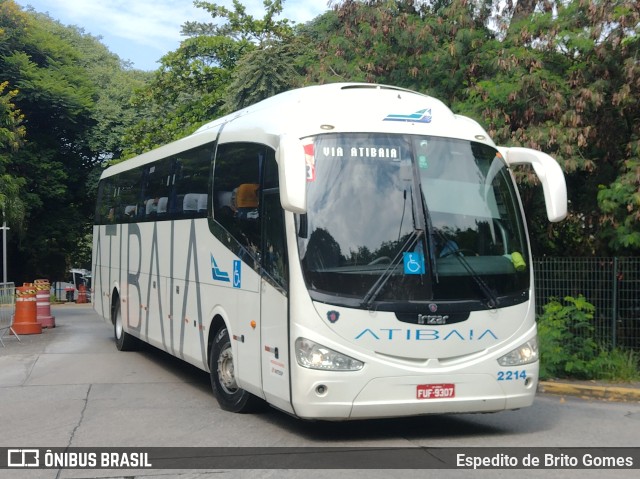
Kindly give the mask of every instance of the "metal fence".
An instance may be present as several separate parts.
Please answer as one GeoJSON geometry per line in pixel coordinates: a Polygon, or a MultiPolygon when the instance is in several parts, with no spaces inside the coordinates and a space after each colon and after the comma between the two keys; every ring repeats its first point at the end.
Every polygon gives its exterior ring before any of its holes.
{"type": "Polygon", "coordinates": [[[561,300],[567,296],[577,297],[582,294],[596,309],[594,315],[595,339],[604,346],[628,348],[640,352],[640,258],[635,257],[605,258],[544,257],[534,259],[536,310],[537,314],[541,314],[546,303],[553,299],[561,300]]]}
{"type": "Polygon", "coordinates": [[[3,337],[10,331],[14,334],[12,327],[12,324],[15,307],[15,287],[14,283],[0,283],[0,345],[4,346],[3,337]]]}

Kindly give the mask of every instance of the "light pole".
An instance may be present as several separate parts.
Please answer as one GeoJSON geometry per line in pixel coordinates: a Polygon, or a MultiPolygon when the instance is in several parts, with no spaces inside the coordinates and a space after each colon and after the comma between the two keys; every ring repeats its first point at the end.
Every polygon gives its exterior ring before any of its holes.
{"type": "Polygon", "coordinates": [[[6,224],[5,214],[3,208],[3,224],[1,228],[3,233],[2,232],[3,242],[3,283],[7,283],[7,235],[6,235],[8,228],[6,224]]]}

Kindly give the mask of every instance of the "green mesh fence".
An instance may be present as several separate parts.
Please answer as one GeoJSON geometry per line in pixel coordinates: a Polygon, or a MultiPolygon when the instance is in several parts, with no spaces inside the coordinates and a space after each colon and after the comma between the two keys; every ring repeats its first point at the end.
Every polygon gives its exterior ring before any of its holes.
{"type": "Polygon", "coordinates": [[[640,258],[602,258],[544,257],[534,259],[536,310],[537,314],[541,314],[545,304],[553,299],[561,300],[566,296],[577,296],[582,295],[596,308],[594,320],[596,340],[607,347],[622,347],[640,351],[640,258]]]}

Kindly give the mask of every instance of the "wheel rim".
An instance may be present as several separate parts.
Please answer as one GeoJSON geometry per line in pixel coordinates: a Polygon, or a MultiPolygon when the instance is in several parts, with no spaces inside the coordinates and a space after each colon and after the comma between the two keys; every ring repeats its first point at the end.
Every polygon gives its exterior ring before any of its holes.
{"type": "Polygon", "coordinates": [[[119,311],[116,313],[115,322],[115,334],[117,339],[119,339],[122,337],[123,329],[122,321],[120,312],[119,311]]]}
{"type": "Polygon", "coordinates": [[[238,388],[235,378],[231,346],[227,345],[223,351],[221,352],[217,361],[217,370],[219,382],[224,391],[230,394],[232,394],[236,392],[238,388]]]}

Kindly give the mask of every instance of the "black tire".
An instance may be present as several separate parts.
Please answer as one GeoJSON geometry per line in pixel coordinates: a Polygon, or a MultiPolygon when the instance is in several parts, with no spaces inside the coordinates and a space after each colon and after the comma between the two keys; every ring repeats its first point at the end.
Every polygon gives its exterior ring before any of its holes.
{"type": "Polygon", "coordinates": [[[265,403],[259,398],[238,387],[235,379],[232,349],[228,329],[224,326],[216,332],[209,357],[210,379],[213,393],[221,408],[224,410],[236,413],[247,413],[259,410],[265,403]]]}
{"type": "Polygon", "coordinates": [[[115,305],[113,314],[114,334],[117,349],[121,351],[133,351],[138,349],[139,344],[138,339],[124,331],[123,326],[120,302],[119,300],[115,305]]]}

